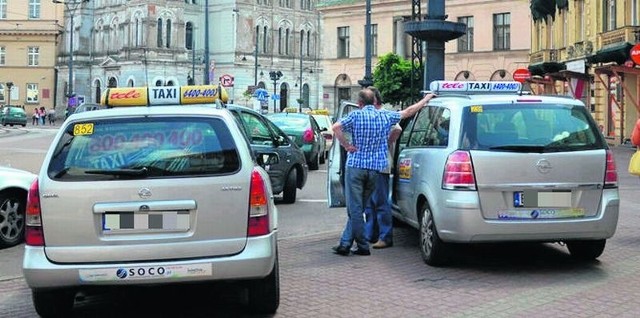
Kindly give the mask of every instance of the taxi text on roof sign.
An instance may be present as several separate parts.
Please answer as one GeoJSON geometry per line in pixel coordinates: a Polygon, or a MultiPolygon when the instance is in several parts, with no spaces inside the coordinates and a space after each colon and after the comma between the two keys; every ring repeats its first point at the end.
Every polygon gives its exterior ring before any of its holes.
{"type": "Polygon", "coordinates": [[[216,85],[200,85],[196,86],[170,86],[148,87],[133,87],[109,88],[103,95],[101,99],[101,104],[111,107],[130,106],[176,105],[185,104],[207,104],[214,103],[218,100],[225,103],[228,99],[228,95],[225,89],[216,85]]]}
{"type": "Polygon", "coordinates": [[[521,91],[522,87],[521,83],[513,81],[433,81],[430,85],[430,90],[435,93],[445,92],[466,93],[487,93],[491,94],[496,93],[517,93],[521,91]]]}

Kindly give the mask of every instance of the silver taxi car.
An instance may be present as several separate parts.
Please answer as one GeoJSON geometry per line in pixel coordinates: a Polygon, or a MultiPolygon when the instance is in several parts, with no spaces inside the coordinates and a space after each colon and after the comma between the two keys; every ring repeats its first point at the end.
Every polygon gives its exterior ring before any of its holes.
{"type": "MultiPolygon", "coordinates": [[[[603,253],[607,239],[614,235],[618,223],[619,200],[616,165],[612,153],[589,112],[581,101],[565,97],[524,95],[519,82],[466,82],[434,81],[430,89],[439,95],[409,121],[404,123],[403,132],[395,148],[395,169],[391,184],[391,199],[395,218],[419,230],[421,256],[427,264],[435,266],[447,264],[451,259],[451,243],[530,241],[543,242],[564,242],[572,256],[579,259],[595,259],[603,253]]],[[[329,168],[330,182],[337,184],[338,175],[329,168]]],[[[343,197],[329,197],[338,206],[343,197]]]]}
{"type": "Polygon", "coordinates": [[[201,97],[194,102],[203,102],[217,88],[206,86],[183,87],[112,88],[106,91],[108,102],[123,106],[136,104],[136,99],[164,106],[112,108],[71,115],[61,127],[45,157],[42,167],[28,194],[26,214],[26,243],[23,264],[24,277],[31,290],[36,311],[43,316],[66,316],[73,307],[75,293],[86,287],[150,285],[238,280],[247,286],[249,310],[272,314],[279,306],[279,282],[277,248],[277,212],[268,175],[262,166],[278,163],[278,154],[267,152],[253,155],[245,135],[229,110],[206,106],[177,106],[172,98],[201,97]]]}

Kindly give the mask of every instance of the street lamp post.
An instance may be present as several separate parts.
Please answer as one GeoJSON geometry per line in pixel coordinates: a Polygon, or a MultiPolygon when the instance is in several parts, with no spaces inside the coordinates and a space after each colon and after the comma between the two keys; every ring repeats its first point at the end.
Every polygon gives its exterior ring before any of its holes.
{"type": "Polygon", "coordinates": [[[366,0],[365,9],[365,16],[366,20],[365,27],[365,72],[364,76],[362,80],[358,81],[360,85],[364,88],[368,87],[373,85],[371,70],[371,61],[372,57],[371,46],[371,0],[366,0]]]}
{"type": "Polygon", "coordinates": [[[7,100],[7,105],[10,106],[11,104],[11,91],[14,84],[12,83],[14,82],[7,82],[6,85],[8,91],[7,100]]]}
{"type": "Polygon", "coordinates": [[[259,34],[257,31],[257,27],[256,29],[256,33],[254,53],[254,87],[257,87],[258,67],[258,52],[259,38],[259,34]]]}
{"type": "Polygon", "coordinates": [[[283,75],[284,74],[280,71],[270,71],[269,76],[270,74],[270,78],[273,82],[274,88],[274,96],[273,101],[274,113],[278,112],[277,111],[276,104],[276,99],[275,99],[277,87],[277,82],[283,75]]]}
{"type": "Polygon", "coordinates": [[[69,46],[68,69],[69,73],[68,75],[67,108],[74,106],[75,100],[74,96],[73,83],[73,54],[74,32],[74,16],[77,9],[84,3],[88,2],[90,0],[76,0],[68,1],[52,0],[53,3],[58,4],[64,4],[65,8],[69,13],[70,22],[69,41],[69,46]]]}
{"type": "MultiPolygon", "coordinates": [[[[300,95],[299,100],[303,100],[303,78],[302,80],[303,72],[303,31],[301,31],[300,42],[300,71],[299,75],[300,91],[300,95]]],[[[302,113],[302,103],[299,103],[299,113],[302,113]]]]}

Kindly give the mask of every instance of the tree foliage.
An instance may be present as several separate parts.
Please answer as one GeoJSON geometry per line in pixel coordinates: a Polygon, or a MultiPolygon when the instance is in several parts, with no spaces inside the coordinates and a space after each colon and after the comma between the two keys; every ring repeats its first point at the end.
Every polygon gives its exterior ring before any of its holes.
{"type": "Polygon", "coordinates": [[[411,88],[412,65],[410,60],[407,60],[394,53],[387,53],[379,58],[378,62],[373,71],[373,80],[374,86],[380,90],[384,103],[389,103],[393,105],[399,105],[403,107],[410,104],[418,98],[423,84],[422,73],[414,80],[414,89],[411,88]]]}

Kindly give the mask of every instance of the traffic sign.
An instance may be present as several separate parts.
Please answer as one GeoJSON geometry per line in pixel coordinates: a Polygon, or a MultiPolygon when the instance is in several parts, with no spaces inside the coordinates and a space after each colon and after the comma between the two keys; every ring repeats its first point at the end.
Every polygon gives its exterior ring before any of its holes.
{"type": "Polygon", "coordinates": [[[280,100],[280,95],[278,94],[274,94],[270,97],[272,97],[272,100],[280,100]]]}
{"type": "Polygon", "coordinates": [[[513,74],[513,79],[518,82],[523,83],[530,78],[531,78],[531,74],[529,70],[524,68],[519,68],[521,69],[516,69],[513,74]]]}
{"type": "Polygon", "coordinates": [[[228,74],[225,74],[221,76],[220,81],[222,86],[227,87],[233,87],[234,85],[234,77],[228,74]]]}
{"type": "Polygon", "coordinates": [[[267,90],[265,89],[259,88],[255,90],[254,95],[256,98],[258,100],[262,102],[263,101],[268,101],[269,94],[267,90]]]}
{"type": "Polygon", "coordinates": [[[640,43],[638,43],[633,46],[630,51],[630,57],[633,62],[638,65],[640,65],[640,43]]]}

